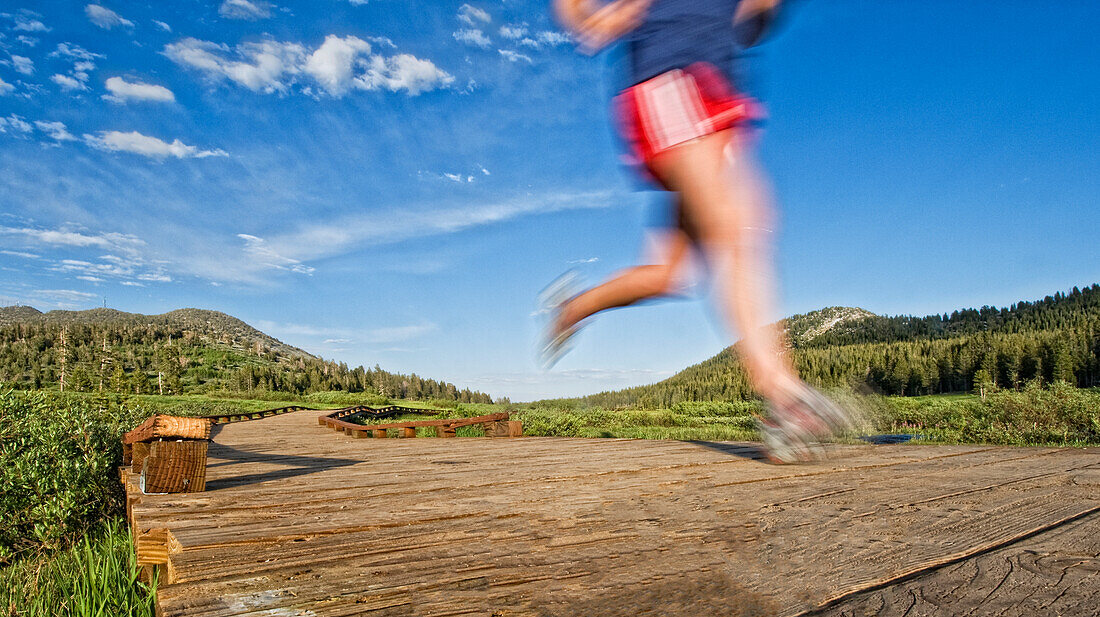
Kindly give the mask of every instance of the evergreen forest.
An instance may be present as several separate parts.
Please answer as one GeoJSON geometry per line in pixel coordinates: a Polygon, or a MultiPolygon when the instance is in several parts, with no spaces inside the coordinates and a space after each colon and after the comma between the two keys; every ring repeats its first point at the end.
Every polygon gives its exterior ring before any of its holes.
{"type": "MultiPolygon", "coordinates": [[[[853,317],[833,324],[838,307],[789,318],[784,325],[792,332],[790,359],[802,377],[812,384],[824,387],[857,387],[888,395],[907,396],[972,392],[981,394],[998,389],[1019,389],[1031,381],[1045,386],[1059,381],[1083,388],[1100,386],[1100,285],[1058,293],[1033,302],[1019,302],[1004,308],[987,306],[922,317],[907,316],[885,317],[857,309],[847,309],[853,317]],[[828,328],[813,327],[826,316],[831,317],[828,328]],[[809,337],[801,334],[816,329],[822,332],[809,337]]],[[[751,400],[754,396],[747,378],[738,361],[736,345],[657,384],[595,394],[578,399],[588,405],[609,408],[637,407],[647,409],[667,408],[683,402],[751,400]]]]}

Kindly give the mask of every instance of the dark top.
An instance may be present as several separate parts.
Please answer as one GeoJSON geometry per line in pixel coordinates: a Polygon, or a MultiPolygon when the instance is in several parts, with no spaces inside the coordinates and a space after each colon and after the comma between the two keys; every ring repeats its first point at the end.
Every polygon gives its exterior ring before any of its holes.
{"type": "Polygon", "coordinates": [[[739,0],[655,0],[650,6],[644,23],[627,36],[627,48],[630,85],[637,84],[674,69],[685,67],[696,62],[708,62],[720,70],[737,90],[744,90],[736,75],[735,62],[739,52],[732,21],[739,0]]]}

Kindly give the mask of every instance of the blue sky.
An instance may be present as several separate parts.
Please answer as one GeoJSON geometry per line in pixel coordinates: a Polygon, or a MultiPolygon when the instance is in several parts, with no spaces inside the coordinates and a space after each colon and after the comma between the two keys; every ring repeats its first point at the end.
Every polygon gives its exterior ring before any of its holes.
{"type": "MultiPolygon", "coordinates": [[[[593,281],[632,263],[665,198],[636,181],[622,165],[605,110],[620,79],[618,53],[582,57],[549,18],[544,1],[406,2],[396,0],[67,2],[5,0],[0,11],[0,303],[74,309],[102,306],[153,314],[186,306],[222,310],[325,358],[430,376],[517,400],[590,392],[655,381],[717,352],[734,337],[715,321],[704,288],[691,300],[617,311],[594,321],[554,371],[540,372],[534,360],[539,324],[534,314],[537,291],[569,266],[593,281]]],[[[799,1],[785,28],[750,60],[753,89],[766,101],[771,116],[759,152],[774,181],[784,221],[778,244],[783,302],[777,317],[832,305],[859,306],[883,314],[924,314],[1025,299],[1100,281],[1100,251],[1094,237],[1100,222],[1100,69],[1093,36],[1100,6],[1087,0],[946,2],[799,1]]]]}

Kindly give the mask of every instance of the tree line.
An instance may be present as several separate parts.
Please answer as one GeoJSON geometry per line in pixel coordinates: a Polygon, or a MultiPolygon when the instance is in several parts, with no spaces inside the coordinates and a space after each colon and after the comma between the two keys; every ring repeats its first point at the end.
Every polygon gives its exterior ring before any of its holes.
{"type": "Polygon", "coordinates": [[[493,402],[489,395],[418,375],[390,373],[378,367],[355,367],[291,352],[258,339],[244,341],[226,334],[223,341],[211,342],[210,336],[167,324],[127,324],[119,322],[103,324],[77,323],[31,323],[0,326],[0,381],[24,388],[59,388],[76,391],[103,391],[140,394],[177,394],[222,391],[245,393],[261,391],[301,394],[329,391],[363,392],[392,398],[448,400],[462,402],[493,402]]]}
{"type": "MultiPolygon", "coordinates": [[[[1061,381],[1083,388],[1100,386],[1100,285],[1053,295],[1037,302],[1022,302],[1005,309],[990,307],[957,311],[949,316],[869,318],[841,333],[821,335],[799,348],[788,349],[792,363],[803,379],[816,386],[865,386],[882,394],[904,396],[967,392],[984,392],[994,389],[1019,389],[1031,381],[1046,385],[1061,381]]],[[[725,401],[748,400],[756,396],[742,367],[734,346],[657,384],[595,394],[578,399],[585,404],[610,408],[623,407],[663,408],[687,401],[725,401]]]]}

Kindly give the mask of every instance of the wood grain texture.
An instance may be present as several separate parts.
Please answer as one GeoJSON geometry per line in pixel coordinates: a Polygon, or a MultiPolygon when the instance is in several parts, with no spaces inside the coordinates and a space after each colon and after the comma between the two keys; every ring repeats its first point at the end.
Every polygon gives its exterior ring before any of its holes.
{"type": "Polygon", "coordinates": [[[301,411],[252,422],[215,427],[208,453],[206,493],[140,497],[129,506],[138,533],[167,529],[178,549],[168,553],[173,580],[159,588],[162,615],[228,616],[445,615],[569,616],[574,615],[794,615],[811,611],[852,614],[905,600],[908,586],[926,577],[962,576],[985,591],[967,591],[967,601],[981,608],[982,592],[997,602],[1031,593],[1027,602],[1049,602],[1064,615],[1088,615],[1085,592],[1067,591],[1069,582],[1095,582],[1094,549],[1076,542],[1066,529],[1097,535],[1099,515],[1087,513],[1100,505],[1100,449],[1002,448],[983,446],[835,446],[828,461],[801,466],[773,466],[762,462],[755,444],[607,439],[357,439],[318,425],[319,412],[301,411]],[[1012,575],[995,591],[1003,571],[1002,550],[1014,569],[1043,568],[1047,578],[1012,575]],[[1068,578],[1059,584],[1025,589],[1028,580],[1049,580],[1065,566],[1068,578]],[[1042,545],[1041,558],[1018,549],[1042,545]]]}

